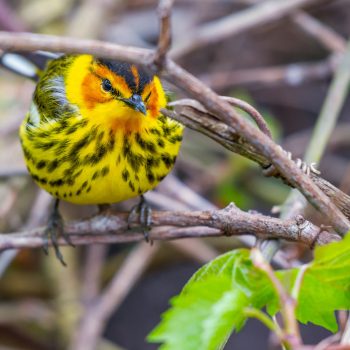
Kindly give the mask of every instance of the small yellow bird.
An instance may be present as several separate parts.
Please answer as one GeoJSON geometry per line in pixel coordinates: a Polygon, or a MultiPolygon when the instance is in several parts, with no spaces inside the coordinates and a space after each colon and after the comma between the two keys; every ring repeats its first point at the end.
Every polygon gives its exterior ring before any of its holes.
{"type": "MultiPolygon", "coordinates": [[[[97,58],[90,55],[66,55],[50,60],[39,74],[30,109],[20,128],[20,137],[26,164],[29,172],[36,183],[56,198],[79,204],[103,204],[114,203],[138,196],[153,188],[167,175],[174,165],[182,140],[183,126],[161,114],[160,109],[166,107],[167,101],[160,79],[143,68],[129,63],[97,58]]],[[[54,221],[48,229],[47,235],[51,238],[58,258],[64,263],[56,242],[60,218],[57,209],[57,201],[53,217],[54,221]]]]}

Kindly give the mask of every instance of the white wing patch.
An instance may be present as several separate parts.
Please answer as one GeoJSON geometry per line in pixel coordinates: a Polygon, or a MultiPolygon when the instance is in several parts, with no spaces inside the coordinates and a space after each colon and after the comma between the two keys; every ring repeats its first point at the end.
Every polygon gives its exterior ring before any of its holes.
{"type": "Polygon", "coordinates": [[[29,119],[30,123],[34,126],[38,126],[40,122],[40,115],[36,105],[33,101],[32,103],[29,112],[29,119]]]}
{"type": "Polygon", "coordinates": [[[68,104],[68,100],[67,100],[64,82],[64,78],[61,76],[57,76],[50,79],[47,83],[47,85],[43,87],[43,90],[48,93],[45,95],[51,97],[49,98],[54,98],[60,106],[64,106],[64,105],[68,104]]]}
{"type": "Polygon", "coordinates": [[[29,77],[35,77],[37,72],[37,68],[35,65],[25,58],[17,54],[9,53],[5,53],[2,57],[1,59],[4,66],[11,70],[16,72],[21,75],[29,77]]]}

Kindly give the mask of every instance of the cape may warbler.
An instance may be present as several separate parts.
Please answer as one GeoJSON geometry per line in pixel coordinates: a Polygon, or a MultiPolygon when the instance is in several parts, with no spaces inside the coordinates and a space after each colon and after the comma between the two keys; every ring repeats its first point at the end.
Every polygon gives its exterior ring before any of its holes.
{"type": "MultiPolygon", "coordinates": [[[[162,115],[160,109],[166,106],[166,97],[159,78],[144,69],[133,64],[98,58],[88,55],[65,55],[48,61],[44,69],[37,74],[37,83],[29,111],[20,128],[20,137],[27,168],[36,183],[56,198],[79,204],[103,204],[119,202],[140,195],[156,186],[169,172],[173,166],[181,144],[183,128],[180,124],[162,115]]],[[[56,255],[63,260],[56,244],[56,255]]],[[[49,233],[56,241],[55,232],[49,233]]]]}

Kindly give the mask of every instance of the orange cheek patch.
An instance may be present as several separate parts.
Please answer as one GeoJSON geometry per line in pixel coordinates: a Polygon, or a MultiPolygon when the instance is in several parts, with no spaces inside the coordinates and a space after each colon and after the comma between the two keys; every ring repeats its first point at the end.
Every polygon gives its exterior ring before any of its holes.
{"type": "Polygon", "coordinates": [[[94,75],[92,74],[87,74],[83,81],[82,86],[82,95],[87,108],[89,109],[93,109],[97,103],[102,103],[107,102],[113,99],[113,97],[109,95],[102,92],[101,89],[100,79],[94,75]]]}
{"type": "Polygon", "coordinates": [[[158,92],[154,85],[153,85],[151,89],[151,95],[149,101],[147,105],[147,109],[149,110],[152,117],[157,117],[159,112],[158,97],[158,92]]]}

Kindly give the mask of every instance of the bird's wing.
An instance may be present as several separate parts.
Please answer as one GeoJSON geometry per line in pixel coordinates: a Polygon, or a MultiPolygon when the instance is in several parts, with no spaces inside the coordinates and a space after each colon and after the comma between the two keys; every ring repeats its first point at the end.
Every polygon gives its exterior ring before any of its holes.
{"type": "Polygon", "coordinates": [[[48,61],[57,58],[62,55],[48,52],[44,51],[37,51],[35,52],[28,52],[24,53],[12,52],[7,52],[3,53],[0,57],[0,66],[1,66],[17,74],[35,81],[39,79],[41,71],[44,70],[48,61]]]}

